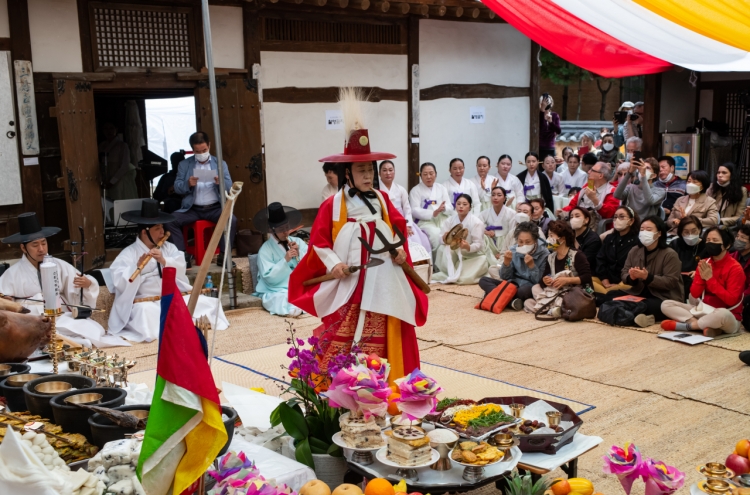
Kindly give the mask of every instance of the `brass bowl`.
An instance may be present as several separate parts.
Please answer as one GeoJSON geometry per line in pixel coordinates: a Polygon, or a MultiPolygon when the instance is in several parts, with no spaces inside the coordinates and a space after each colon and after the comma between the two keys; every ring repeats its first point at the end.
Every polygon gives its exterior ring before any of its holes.
{"type": "Polygon", "coordinates": [[[523,404],[516,403],[512,403],[509,407],[511,408],[513,417],[518,418],[522,418],[522,415],[524,410],[526,406],[523,404]]]}
{"type": "Polygon", "coordinates": [[[5,382],[7,386],[14,387],[23,387],[26,383],[41,377],[41,375],[37,374],[28,373],[26,374],[21,374],[12,376],[8,378],[5,382]]]}
{"type": "Polygon", "coordinates": [[[97,393],[83,393],[70,396],[65,398],[64,401],[69,404],[85,404],[89,405],[96,404],[100,403],[104,395],[97,393]]]}
{"type": "Polygon", "coordinates": [[[702,466],[698,466],[697,471],[702,475],[710,479],[713,478],[733,478],[735,475],[734,471],[730,470],[724,464],[716,462],[709,462],[702,466]]]}
{"type": "Polygon", "coordinates": [[[1,365],[0,366],[0,376],[5,376],[11,373],[12,367],[11,365],[3,364],[1,365]]]}
{"type": "Polygon", "coordinates": [[[130,414],[138,418],[139,419],[147,419],[149,415],[149,411],[147,410],[130,410],[128,411],[124,411],[125,413],[130,414]]]}
{"type": "Polygon", "coordinates": [[[706,493],[720,495],[730,493],[732,492],[731,485],[727,481],[719,479],[706,479],[708,480],[703,480],[698,483],[698,488],[702,491],[706,493]]]}
{"type": "Polygon", "coordinates": [[[59,381],[50,381],[48,382],[44,382],[36,385],[34,389],[36,393],[46,395],[50,395],[54,396],[69,391],[74,387],[71,383],[59,381]]]}
{"type": "Polygon", "coordinates": [[[546,415],[548,419],[549,426],[559,426],[561,421],[562,415],[562,413],[558,411],[547,411],[546,415]]]}

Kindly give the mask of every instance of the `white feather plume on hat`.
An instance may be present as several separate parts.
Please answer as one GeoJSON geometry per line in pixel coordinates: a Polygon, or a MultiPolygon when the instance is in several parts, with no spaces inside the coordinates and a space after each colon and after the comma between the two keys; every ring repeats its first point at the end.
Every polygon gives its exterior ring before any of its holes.
{"type": "Polygon", "coordinates": [[[347,142],[353,131],[367,128],[365,122],[363,109],[361,103],[366,102],[368,98],[365,94],[363,88],[351,87],[341,87],[339,93],[339,103],[341,108],[345,133],[345,137],[347,142]]]}

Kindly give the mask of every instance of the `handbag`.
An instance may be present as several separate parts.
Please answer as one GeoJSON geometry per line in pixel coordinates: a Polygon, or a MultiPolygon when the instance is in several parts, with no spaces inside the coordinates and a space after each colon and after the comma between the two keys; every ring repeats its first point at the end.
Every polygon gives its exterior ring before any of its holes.
{"type": "Polygon", "coordinates": [[[701,298],[698,304],[694,307],[690,309],[690,313],[694,316],[699,317],[704,316],[713,312],[715,308],[709,305],[704,303],[703,300],[705,297],[705,289],[702,294],[701,298]]]}
{"type": "Polygon", "coordinates": [[[582,320],[587,318],[592,319],[596,317],[597,310],[594,296],[585,291],[582,287],[577,286],[571,288],[563,295],[561,309],[563,319],[573,322],[582,320]]]}
{"type": "Polygon", "coordinates": [[[480,303],[475,306],[475,309],[490,311],[496,314],[500,314],[515,297],[517,292],[516,285],[503,279],[498,286],[484,296],[480,303]]]}

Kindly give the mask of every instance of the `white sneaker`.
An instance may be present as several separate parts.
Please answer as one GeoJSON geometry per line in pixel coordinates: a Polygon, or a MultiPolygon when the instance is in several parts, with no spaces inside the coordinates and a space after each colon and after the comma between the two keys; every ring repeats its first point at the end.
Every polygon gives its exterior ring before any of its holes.
{"type": "Polygon", "coordinates": [[[638,314],[634,319],[635,324],[642,328],[646,328],[655,324],[655,319],[653,315],[638,314]]]}

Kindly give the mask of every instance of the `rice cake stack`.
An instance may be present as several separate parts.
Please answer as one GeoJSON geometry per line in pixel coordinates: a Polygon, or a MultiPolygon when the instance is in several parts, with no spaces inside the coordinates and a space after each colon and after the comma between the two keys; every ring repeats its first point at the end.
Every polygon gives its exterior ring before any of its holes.
{"type": "Polygon", "coordinates": [[[381,433],[381,429],[378,425],[373,417],[366,419],[363,417],[354,417],[350,414],[345,414],[340,419],[341,435],[343,440],[350,448],[359,449],[373,449],[381,447],[385,444],[381,433]]]}
{"type": "Polygon", "coordinates": [[[432,450],[429,445],[430,441],[425,432],[422,428],[414,426],[402,426],[386,432],[388,449],[386,457],[389,460],[399,465],[408,467],[424,465],[431,460],[432,450]]]}

